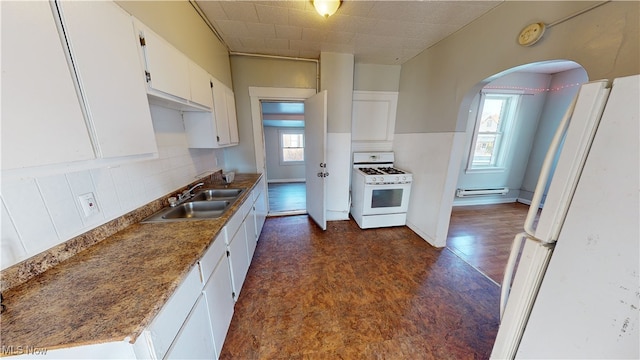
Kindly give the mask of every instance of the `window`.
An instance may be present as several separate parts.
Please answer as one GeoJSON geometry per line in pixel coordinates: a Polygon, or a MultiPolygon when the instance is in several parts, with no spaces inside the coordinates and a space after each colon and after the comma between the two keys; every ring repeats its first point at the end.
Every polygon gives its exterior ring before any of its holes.
{"type": "Polygon", "coordinates": [[[504,94],[482,93],[474,132],[474,137],[471,148],[469,159],[468,170],[503,170],[506,157],[508,151],[510,138],[520,96],[519,94],[504,94]]]}
{"type": "Polygon", "coordinates": [[[304,162],[304,130],[279,130],[280,146],[280,163],[284,165],[291,164],[300,164],[304,162]]]}

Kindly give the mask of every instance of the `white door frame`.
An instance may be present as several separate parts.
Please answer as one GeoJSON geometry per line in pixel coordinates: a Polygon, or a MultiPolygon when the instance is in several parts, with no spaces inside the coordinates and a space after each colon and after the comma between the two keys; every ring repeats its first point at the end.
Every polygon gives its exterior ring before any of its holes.
{"type": "Polygon", "coordinates": [[[262,87],[249,87],[249,91],[251,108],[254,142],[254,147],[256,163],[256,169],[257,173],[266,173],[265,147],[262,119],[262,113],[260,103],[261,100],[277,101],[303,101],[316,94],[316,89],[298,88],[284,88],[262,87]]]}

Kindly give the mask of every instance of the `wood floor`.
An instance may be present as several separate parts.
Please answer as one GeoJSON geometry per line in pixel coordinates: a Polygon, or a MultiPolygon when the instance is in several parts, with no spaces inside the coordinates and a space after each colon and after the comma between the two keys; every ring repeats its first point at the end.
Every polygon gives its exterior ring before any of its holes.
{"type": "Polygon", "coordinates": [[[510,203],[506,204],[454,207],[452,211],[447,242],[447,247],[457,255],[490,278],[498,284],[502,283],[504,268],[507,262],[514,236],[523,231],[523,226],[529,206],[519,203],[510,203]]]}
{"type": "Polygon", "coordinates": [[[360,230],[353,220],[328,222],[328,231],[323,232],[305,215],[282,217],[271,217],[267,219],[245,282],[235,308],[235,313],[221,355],[222,359],[441,359],[485,359],[489,357],[499,324],[499,287],[449,250],[434,248],[406,227],[360,230]]]}
{"type": "Polygon", "coordinates": [[[290,183],[268,183],[269,211],[270,215],[289,214],[293,212],[302,213],[306,212],[306,182],[292,182],[290,183]]]}

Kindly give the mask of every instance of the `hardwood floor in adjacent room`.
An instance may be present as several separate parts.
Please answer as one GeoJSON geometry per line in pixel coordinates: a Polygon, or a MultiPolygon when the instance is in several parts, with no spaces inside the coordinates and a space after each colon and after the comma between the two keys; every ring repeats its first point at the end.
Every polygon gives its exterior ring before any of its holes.
{"type": "Polygon", "coordinates": [[[447,242],[447,247],[471,265],[486,275],[498,284],[502,283],[504,271],[509,255],[514,236],[522,231],[529,206],[521,203],[506,203],[508,204],[482,205],[454,207],[452,211],[447,242]]]}
{"type": "Polygon", "coordinates": [[[235,313],[221,355],[221,359],[354,359],[365,358],[408,359],[484,359],[489,357],[499,324],[499,287],[449,250],[434,248],[406,227],[361,230],[353,220],[328,222],[328,231],[321,231],[306,215],[267,218],[245,282],[235,307],[235,313]]]}
{"type": "Polygon", "coordinates": [[[270,215],[275,215],[294,212],[301,213],[306,213],[306,182],[290,182],[288,183],[268,183],[269,211],[270,215]]]}

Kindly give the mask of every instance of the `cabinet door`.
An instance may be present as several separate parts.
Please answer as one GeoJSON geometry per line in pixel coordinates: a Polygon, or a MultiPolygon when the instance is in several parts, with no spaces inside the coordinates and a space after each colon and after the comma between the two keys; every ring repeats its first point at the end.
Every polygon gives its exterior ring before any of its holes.
{"type": "Polygon", "coordinates": [[[156,141],[149,108],[141,63],[139,58],[137,42],[131,16],[111,1],[59,1],[60,12],[73,63],[79,79],[84,99],[87,104],[87,113],[93,132],[94,143],[100,157],[113,157],[157,153],[156,141]]]}
{"type": "Polygon", "coordinates": [[[225,253],[219,260],[213,273],[205,286],[204,291],[207,302],[212,329],[216,352],[216,358],[219,357],[234,311],[234,301],[229,261],[225,253]]]}
{"type": "Polygon", "coordinates": [[[190,100],[194,102],[209,108],[213,108],[212,85],[211,86],[210,76],[207,72],[196,64],[190,61],[189,64],[190,92],[190,100]]]}
{"type": "Polygon", "coordinates": [[[211,359],[216,356],[206,300],[204,296],[200,296],[173,343],[165,358],[168,359],[211,359]]]}
{"type": "Polygon", "coordinates": [[[217,141],[219,146],[229,145],[231,142],[230,131],[228,118],[227,99],[227,94],[226,96],[227,87],[216,79],[212,79],[213,89],[214,107],[215,118],[217,133],[217,141]]]}
{"type": "Polygon", "coordinates": [[[229,144],[239,144],[239,136],[238,132],[237,119],[234,94],[232,90],[227,88],[225,94],[226,105],[227,111],[227,120],[229,132],[229,144]]]}
{"type": "MultiPolygon", "coordinates": [[[[256,199],[255,205],[256,227],[256,231],[257,241],[259,238],[259,236],[266,220],[267,212],[268,212],[267,205],[266,190],[260,189],[262,190],[256,199]]],[[[264,186],[263,180],[257,186],[264,186]]]]}
{"type": "Polygon", "coordinates": [[[249,263],[251,263],[257,244],[257,239],[256,216],[256,212],[255,205],[252,205],[248,214],[245,220],[246,231],[247,233],[246,237],[247,247],[247,254],[249,263]]]}
{"type": "Polygon", "coordinates": [[[154,319],[145,332],[146,341],[151,347],[150,351],[154,353],[157,358],[165,358],[179,333],[182,326],[201,293],[203,285],[200,280],[200,272],[197,266],[194,266],[185,279],[176,290],[165,304],[160,312],[154,319]]]}
{"type": "Polygon", "coordinates": [[[143,47],[146,66],[146,69],[150,74],[149,88],[187,100],[190,98],[190,86],[189,79],[188,58],[176,49],[157,34],[140,23],[136,21],[136,25],[141,32],[144,38],[145,46],[143,47]]]}
{"type": "Polygon", "coordinates": [[[354,150],[365,150],[374,146],[378,148],[386,148],[391,149],[395,127],[398,92],[368,91],[354,91],[353,95],[352,114],[352,141],[354,144],[354,150]]]}
{"type": "Polygon", "coordinates": [[[235,295],[235,300],[237,300],[249,267],[249,261],[247,256],[246,237],[246,227],[242,223],[233,237],[228,247],[230,255],[229,260],[231,271],[233,287],[235,295]]]}
{"type": "Polygon", "coordinates": [[[50,4],[44,1],[1,1],[1,25],[2,37],[1,48],[2,74],[1,85],[2,89],[1,108],[2,128],[1,137],[2,169],[11,169],[91,159],[95,158],[93,149],[72,76],[50,4]]]}

